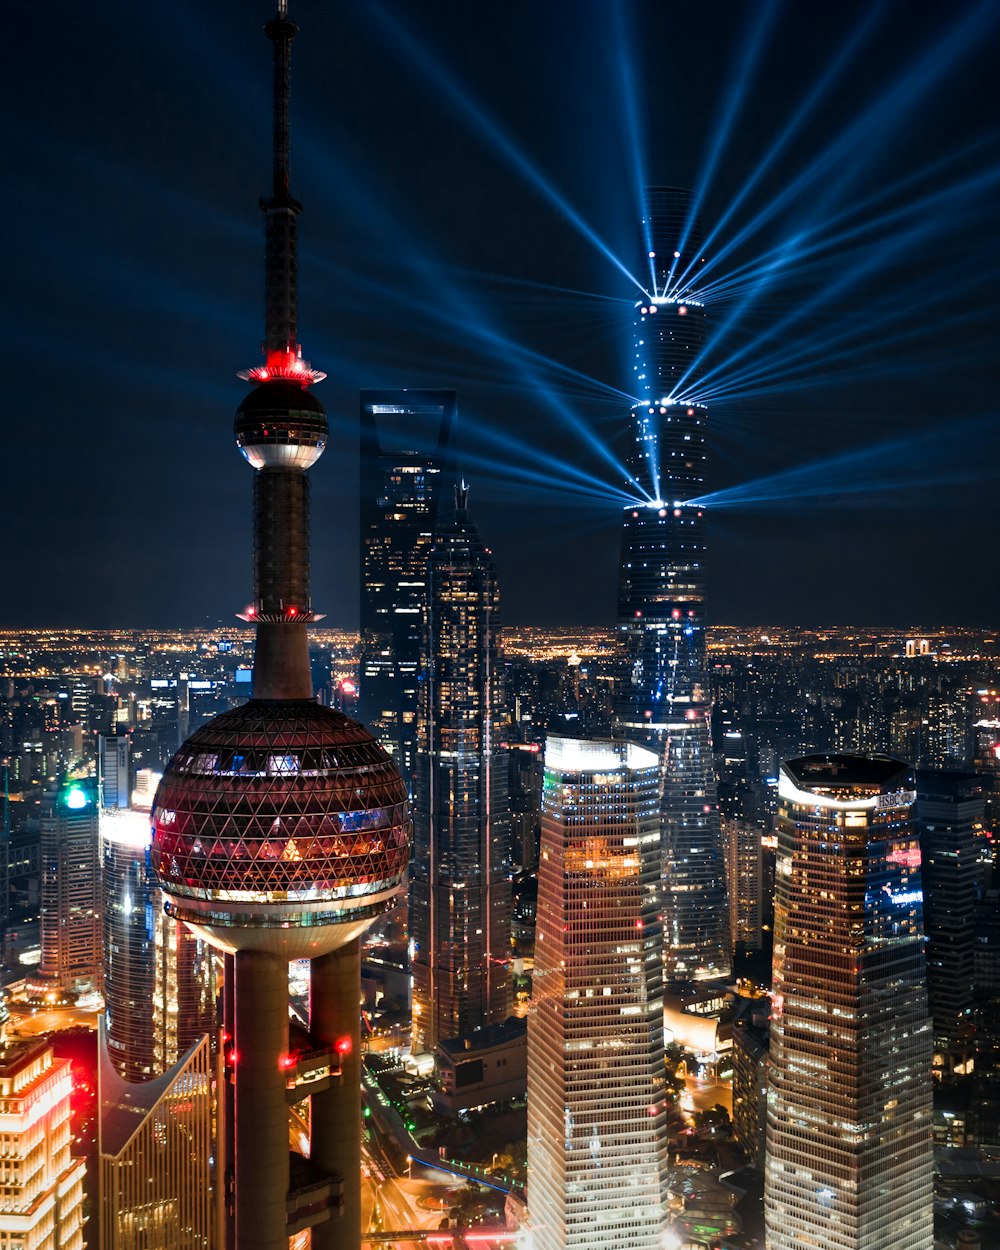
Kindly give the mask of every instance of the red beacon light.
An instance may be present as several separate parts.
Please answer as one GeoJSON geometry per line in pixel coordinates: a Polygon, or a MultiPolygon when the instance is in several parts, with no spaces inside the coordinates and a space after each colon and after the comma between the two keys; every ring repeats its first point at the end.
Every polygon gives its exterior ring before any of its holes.
{"type": "Polygon", "coordinates": [[[339,1055],[344,1056],[350,1054],[353,1048],[352,1039],[348,1036],[343,1036],[338,1038],[335,1044],[335,1049],[339,1055]]]}

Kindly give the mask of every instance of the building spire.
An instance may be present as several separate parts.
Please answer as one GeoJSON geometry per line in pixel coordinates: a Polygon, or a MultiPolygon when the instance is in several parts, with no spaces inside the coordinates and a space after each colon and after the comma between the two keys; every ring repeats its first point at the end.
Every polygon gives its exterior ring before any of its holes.
{"type": "Polygon", "coordinates": [[[264,365],[243,372],[239,375],[248,381],[261,382],[277,378],[295,382],[304,387],[322,379],[326,374],[311,369],[302,357],[297,334],[297,217],[303,206],[290,192],[290,71],[291,45],[299,29],[288,17],[288,0],[278,0],[276,15],[263,27],[273,46],[273,72],[272,186],[270,196],[260,198],[259,205],[265,216],[265,308],[264,365]]]}
{"type": "Polygon", "coordinates": [[[257,626],[253,689],[254,699],[312,699],[306,624],[317,619],[311,608],[309,556],[309,469],[320,457],[328,439],[328,423],[321,403],[307,388],[325,376],[303,362],[297,340],[296,309],[296,219],[301,207],[289,191],[289,100],[290,46],[299,29],[287,19],[287,0],[279,0],[276,15],[264,28],[273,46],[273,91],[274,105],[272,194],[259,202],[265,217],[265,363],[240,375],[256,384],[236,413],[235,434],[242,453],[256,471],[254,486],[254,599],[241,616],[257,626]]]}

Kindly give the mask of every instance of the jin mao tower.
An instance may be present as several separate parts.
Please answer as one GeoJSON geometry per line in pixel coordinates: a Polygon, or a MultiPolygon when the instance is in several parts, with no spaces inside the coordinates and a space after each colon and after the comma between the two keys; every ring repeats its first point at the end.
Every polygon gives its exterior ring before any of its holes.
{"type": "Polygon", "coordinates": [[[240,1250],[287,1250],[288,1236],[309,1228],[313,1250],[360,1244],[360,934],[398,900],[405,877],[410,832],[406,790],[392,761],[364,728],[313,698],[306,629],[313,619],[309,580],[309,470],[325,449],[329,426],[322,406],[309,388],[323,377],[303,360],[296,334],[296,219],[302,208],[289,191],[289,50],[298,28],[288,20],[286,0],[279,0],[277,14],[264,28],[273,45],[274,151],[272,194],[260,202],[265,218],[266,258],[264,363],[243,374],[253,387],[236,412],[235,440],[254,472],[254,594],[243,618],[257,625],[252,700],[204,725],[186,740],[168,765],[154,802],[152,862],[164,893],[166,909],[227,954],[225,1021],[232,1036],[228,1059],[232,1101],[224,1110],[235,1246],[240,1250]],[[288,961],[311,959],[309,1039],[293,1050],[289,1041],[288,961]],[[311,1096],[310,1159],[289,1156],[288,1104],[311,1096]]]}
{"type": "Polygon", "coordinates": [[[618,693],[616,716],[619,734],[655,750],[662,760],[661,834],[666,893],[664,937],[668,977],[693,980],[725,974],[728,969],[726,899],[721,830],[711,743],[710,702],[705,663],[705,526],[703,509],[693,501],[704,493],[707,413],[703,405],[685,400],[683,392],[695,381],[706,331],[706,310],[691,290],[680,291],[678,277],[698,256],[700,237],[687,190],[649,187],[646,194],[642,272],[649,275],[650,289],[634,306],[633,438],[626,465],[643,502],[625,507],[619,589],[618,626],[626,645],[628,671],[618,693]]]}

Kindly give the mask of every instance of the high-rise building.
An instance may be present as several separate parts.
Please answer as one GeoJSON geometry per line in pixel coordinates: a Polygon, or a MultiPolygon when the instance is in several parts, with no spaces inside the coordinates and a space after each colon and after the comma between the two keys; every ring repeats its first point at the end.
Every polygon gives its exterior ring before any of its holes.
{"type": "Polygon", "coordinates": [[[499,596],[495,564],[470,517],[465,483],[457,489],[453,524],[439,530],[427,562],[427,583],[414,807],[414,845],[410,892],[413,992],[413,1051],[432,1051],[438,1043],[505,1020],[511,1009],[510,822],[507,801],[507,756],[499,736],[503,708],[499,646],[499,596]]]}
{"type": "Polygon", "coordinates": [[[172,1067],[152,1080],[136,1083],[122,1079],[107,1050],[103,1023],[99,1040],[98,1200],[99,1250],[211,1250],[215,1246],[216,1206],[213,1196],[211,1166],[213,1151],[213,1065],[209,1036],[204,1036],[172,1067]]]}
{"type": "Polygon", "coordinates": [[[129,771],[129,742],[127,736],[113,736],[101,734],[98,738],[98,772],[101,806],[106,809],[128,809],[131,789],[129,771]]]}
{"type": "Polygon", "coordinates": [[[273,45],[274,149],[272,193],[264,200],[266,263],[264,363],[243,375],[253,386],[235,415],[236,442],[254,471],[254,592],[243,618],[256,625],[252,699],[199,727],[179,748],[164,773],[154,802],[152,860],[169,912],[226,954],[223,1009],[228,1069],[222,1118],[228,1193],[224,1242],[243,1250],[288,1250],[288,1237],[309,1229],[311,1250],[360,1244],[360,937],[372,922],[400,901],[409,853],[410,827],[406,788],[390,758],[362,726],[314,700],[306,626],[312,621],[309,550],[309,470],[325,449],[329,428],[322,405],[309,388],[323,377],[303,360],[296,333],[296,221],[300,207],[289,188],[289,51],[297,31],[282,0],[265,30],[273,45]],[[290,959],[310,959],[309,1039],[293,1047],[289,1041],[288,966],[290,959]],[[311,1102],[309,1158],[289,1154],[288,1104],[309,1097],[311,1102]]]}
{"type": "Polygon", "coordinates": [[[102,905],[99,810],[95,788],[88,782],[72,782],[51,788],[42,798],[40,825],[41,883],[41,957],[37,972],[39,983],[54,995],[91,991],[101,984],[103,969],[102,944],[102,905]]]}
{"type": "Polygon", "coordinates": [[[114,808],[101,813],[101,843],[104,895],[104,988],[108,1050],[118,1074],[130,1081],[145,1081],[155,1074],[153,1012],[156,961],[154,951],[155,913],[159,892],[148,862],[150,839],[148,814],[114,808]]]}
{"type": "Polygon", "coordinates": [[[968,1118],[970,1143],[991,1151],[1000,1150],[1000,891],[987,890],[977,907],[974,960],[975,1020],[974,1068],[968,1118]]]}
{"type": "Polygon", "coordinates": [[[71,1097],[73,1087],[71,1061],[55,1058],[51,1045],[38,1039],[8,1042],[0,1035],[0,1103],[2,1107],[3,1163],[0,1191],[0,1243],[10,1250],[81,1250],[83,1243],[83,1188],[86,1161],[71,1156],[71,1097]]]}
{"type": "Polygon", "coordinates": [[[780,770],[773,980],[765,1178],[766,1243],[769,1250],[800,1250],[809,1245],[831,1250],[931,1250],[933,1240],[932,1189],[932,1041],[926,989],[919,844],[912,817],[915,794],[909,766],[886,757],[818,754],[786,762],[780,770]]]}
{"type": "Polygon", "coordinates": [[[662,832],[665,881],[665,958],[669,978],[694,979],[724,975],[729,969],[724,861],[711,739],[710,700],[705,661],[705,520],[698,498],[705,493],[706,409],[696,398],[707,313],[696,292],[696,274],[685,276],[699,259],[700,236],[690,192],[673,188],[647,189],[642,273],[649,276],[649,290],[636,303],[634,313],[633,439],[626,461],[636,501],[624,509],[619,593],[618,624],[627,655],[627,671],[617,694],[616,719],[620,735],[647,745],[662,758],[662,832]]]}
{"type": "Polygon", "coordinates": [[[729,899],[730,940],[732,951],[743,953],[761,950],[762,945],[763,905],[763,856],[761,844],[761,829],[754,823],[738,818],[729,818],[724,821],[723,833],[725,842],[727,887],[729,899]]]}
{"type": "Polygon", "coordinates": [[[749,1165],[758,1168],[763,1166],[765,1144],[769,1054],[768,1008],[765,1001],[763,1008],[752,1009],[734,1022],[732,1033],[732,1119],[733,1137],[743,1152],[749,1165]]]}
{"type": "Polygon", "coordinates": [[[163,899],[149,860],[151,838],[149,813],[136,810],[110,810],[101,813],[101,839],[104,894],[104,993],[106,1008],[106,1042],[110,1060],[118,1074],[127,1081],[144,1081],[166,1072],[202,1035],[214,1035],[214,956],[207,944],[163,910],[163,899]]]}
{"type": "Polygon", "coordinates": [[[950,1066],[948,1056],[961,1060],[970,1045],[974,1010],[974,962],[979,854],[985,802],[984,779],[972,773],[920,769],[916,774],[916,815],[921,847],[929,1004],[934,1026],[935,1051],[940,1055],[942,1066],[950,1066]]]}
{"type": "Polygon", "coordinates": [[[530,1222],[536,1250],[601,1247],[605,1250],[659,1250],[665,1222],[666,1170],[659,811],[660,756],[632,743],[549,737],[546,748],[532,1008],[528,1033],[528,1149],[530,1222]]]}
{"type": "Polygon", "coordinates": [[[437,527],[442,484],[450,485],[448,473],[452,463],[452,442],[456,410],[456,392],[447,390],[366,390],[361,392],[361,481],[360,504],[361,568],[359,706],[361,719],[393,757],[406,783],[412,787],[417,747],[418,687],[423,613],[426,594],[426,563],[437,527]]]}

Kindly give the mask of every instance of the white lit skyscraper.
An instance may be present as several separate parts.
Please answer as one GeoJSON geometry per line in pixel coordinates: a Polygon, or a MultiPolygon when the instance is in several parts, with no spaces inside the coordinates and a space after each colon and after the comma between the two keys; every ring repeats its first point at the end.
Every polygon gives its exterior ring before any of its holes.
{"type": "Polygon", "coordinates": [[[655,754],[635,744],[550,737],[546,745],[533,998],[528,1031],[528,1145],[530,1222],[536,1250],[659,1250],[665,1219],[666,1174],[659,836],[659,760],[655,754]]]}
{"type": "Polygon", "coordinates": [[[930,1250],[933,1243],[931,1105],[932,1038],[926,990],[919,843],[912,819],[913,777],[906,764],[884,757],[816,755],[787,762],[781,768],[775,906],[774,964],[765,1175],[766,1244],[769,1250],[930,1250]]]}
{"type": "Polygon", "coordinates": [[[85,1160],[71,1157],[71,1096],[73,1086],[71,1060],[55,1058],[50,1044],[41,1040],[6,1041],[0,1037],[0,1103],[2,1107],[3,1161],[0,1191],[0,1245],[10,1250],[81,1250],[83,1243],[83,1188],[85,1160]]]}

